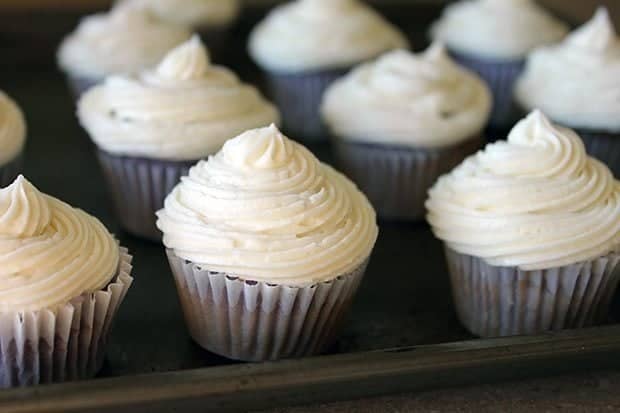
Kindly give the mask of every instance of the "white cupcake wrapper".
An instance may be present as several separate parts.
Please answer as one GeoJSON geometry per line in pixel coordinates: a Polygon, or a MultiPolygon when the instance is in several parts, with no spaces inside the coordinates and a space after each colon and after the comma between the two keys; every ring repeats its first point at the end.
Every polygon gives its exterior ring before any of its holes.
{"type": "Polygon", "coordinates": [[[451,278],[453,297],[459,317],[466,328],[474,334],[483,337],[528,335],[557,330],[586,327],[606,321],[613,296],[620,280],[620,254],[613,252],[604,257],[568,266],[536,271],[524,271],[514,267],[500,267],[490,265],[482,259],[458,253],[446,246],[446,255],[451,278]]]}
{"type": "Polygon", "coordinates": [[[180,258],[172,250],[166,250],[175,279],[186,321],[191,335],[196,342],[209,351],[232,359],[248,361],[259,361],[298,357],[321,353],[332,342],[364,275],[368,260],[352,272],[329,281],[306,287],[293,287],[243,280],[227,274],[210,272],[180,258]]]}
{"type": "Polygon", "coordinates": [[[99,291],[82,295],[73,299],[68,303],[52,310],[0,313],[0,386],[4,388],[74,380],[93,377],[101,367],[110,330],[119,307],[132,283],[131,270],[132,258],[125,248],[121,248],[118,273],[108,286],[99,291]]]}
{"type": "Polygon", "coordinates": [[[22,171],[23,163],[23,151],[13,159],[4,165],[0,166],[0,187],[4,188],[12,183],[22,171]]]}
{"type": "Polygon", "coordinates": [[[525,60],[505,61],[491,61],[469,56],[451,51],[450,53],[456,62],[472,71],[476,73],[487,83],[491,90],[493,97],[493,106],[489,122],[492,127],[501,128],[508,128],[512,127],[519,117],[519,111],[514,101],[514,88],[516,81],[524,69],[525,64],[525,60]]]}
{"type": "Polygon", "coordinates": [[[283,129],[291,138],[307,142],[327,141],[327,134],[320,115],[320,107],[323,95],[326,90],[334,81],[347,73],[347,68],[337,70],[328,70],[310,73],[292,74],[267,73],[266,81],[270,96],[279,109],[282,115],[283,129]]]}
{"type": "Polygon", "coordinates": [[[158,242],[161,241],[162,235],[156,226],[156,217],[155,213],[163,207],[165,198],[179,182],[182,176],[187,175],[190,167],[196,162],[176,161],[168,161],[120,156],[113,155],[98,149],[97,153],[118,219],[125,230],[136,236],[158,242]]]}
{"type": "Polygon", "coordinates": [[[592,156],[600,160],[608,166],[616,178],[620,179],[620,133],[613,133],[599,132],[584,130],[577,130],[577,133],[580,135],[584,142],[588,153],[592,156]]]}
{"type": "Polygon", "coordinates": [[[478,136],[454,147],[437,150],[427,150],[349,142],[338,138],[333,138],[336,160],[339,168],[358,185],[361,191],[365,193],[381,218],[391,220],[418,220],[423,218],[426,212],[424,205],[428,196],[427,193],[430,188],[441,175],[448,172],[481,147],[484,138],[478,136]]]}

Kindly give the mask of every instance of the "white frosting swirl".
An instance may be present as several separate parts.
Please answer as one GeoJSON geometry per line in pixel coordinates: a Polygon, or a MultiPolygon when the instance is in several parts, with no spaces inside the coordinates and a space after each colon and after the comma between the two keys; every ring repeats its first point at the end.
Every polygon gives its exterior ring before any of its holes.
{"type": "Polygon", "coordinates": [[[0,90],[0,166],[12,161],[22,150],[24,146],[26,138],[26,123],[22,112],[15,102],[3,92],[0,90]]]}
{"type": "Polygon", "coordinates": [[[23,311],[34,311],[53,308],[68,302],[84,293],[97,291],[106,286],[116,273],[119,260],[119,249],[116,241],[97,219],[54,198],[41,193],[20,175],[13,184],[0,191],[0,312],[23,311]]]}
{"type": "Polygon", "coordinates": [[[117,7],[107,14],[102,13],[87,17],[82,20],[77,30],[64,39],[58,54],[59,65],[66,71],[74,75],[99,79],[112,74],[133,74],[156,65],[168,51],[188,39],[191,35],[186,29],[164,23],[141,9],[130,7],[117,7]]]}
{"type": "Polygon", "coordinates": [[[489,59],[506,59],[517,60],[525,57],[529,51],[538,46],[558,41],[568,32],[568,27],[550,15],[532,0],[462,0],[454,4],[447,6],[441,17],[431,28],[432,39],[444,42],[449,48],[459,52],[489,59]]]}
{"type": "Polygon", "coordinates": [[[335,135],[347,140],[428,148],[445,147],[472,137],[483,129],[489,116],[492,98],[487,86],[476,76],[452,62],[441,45],[435,44],[423,54],[418,55],[402,50],[387,53],[375,62],[363,64],[332,85],[323,97],[322,112],[324,120],[335,135]]]}
{"type": "Polygon", "coordinates": [[[252,32],[249,44],[250,53],[261,66],[274,71],[293,72],[334,68],[344,68],[375,57],[388,50],[407,47],[408,42],[402,33],[373,10],[358,0],[298,0],[291,3],[276,7],[252,32]]]}
{"type": "Polygon", "coordinates": [[[242,84],[232,72],[222,67],[211,66],[207,52],[197,36],[171,51],[155,70],[142,73],[139,77],[112,77],[83,95],[78,105],[78,114],[82,124],[99,147],[110,153],[170,160],[196,160],[218,151],[225,141],[248,129],[279,122],[278,110],[263,98],[253,86],[242,84]]]}
{"type": "Polygon", "coordinates": [[[118,4],[131,7],[140,7],[144,8],[162,20],[175,24],[199,29],[213,27],[220,27],[230,23],[238,16],[240,9],[240,0],[121,0],[118,4]]]}
{"type": "Polygon", "coordinates": [[[503,266],[516,266],[528,271],[565,266],[597,258],[616,250],[620,244],[620,182],[616,181],[607,167],[593,158],[587,156],[582,141],[573,131],[552,125],[541,112],[536,111],[515,126],[506,141],[488,145],[486,149],[467,159],[451,173],[441,178],[431,190],[427,203],[428,219],[436,236],[457,252],[482,258],[492,265],[503,266]]]}
{"type": "Polygon", "coordinates": [[[164,234],[164,244],[179,256],[209,270],[238,276],[247,280],[271,282],[295,286],[304,286],[332,279],[355,269],[368,258],[375,243],[378,231],[374,211],[365,197],[348,179],[328,166],[319,162],[307,149],[285,137],[273,126],[266,128],[251,130],[227,142],[218,154],[198,163],[166,199],[164,209],[158,212],[158,226],[164,234]]]}
{"type": "Polygon", "coordinates": [[[564,42],[556,46],[541,48],[533,52],[528,59],[525,71],[516,86],[516,97],[520,104],[526,108],[539,108],[549,115],[553,120],[570,127],[620,132],[620,39],[617,35],[606,9],[599,8],[592,20],[568,36],[564,42]]]}

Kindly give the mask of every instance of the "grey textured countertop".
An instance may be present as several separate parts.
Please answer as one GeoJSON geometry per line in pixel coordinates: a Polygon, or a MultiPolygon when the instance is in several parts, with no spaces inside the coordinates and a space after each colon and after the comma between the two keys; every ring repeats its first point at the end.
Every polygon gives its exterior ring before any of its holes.
{"type": "Polygon", "coordinates": [[[269,410],[261,413],[423,413],[466,412],[486,413],[509,412],[521,413],[526,412],[620,412],[620,372],[599,372],[593,373],[517,382],[513,382],[461,388],[352,401],[313,406],[269,410]]]}

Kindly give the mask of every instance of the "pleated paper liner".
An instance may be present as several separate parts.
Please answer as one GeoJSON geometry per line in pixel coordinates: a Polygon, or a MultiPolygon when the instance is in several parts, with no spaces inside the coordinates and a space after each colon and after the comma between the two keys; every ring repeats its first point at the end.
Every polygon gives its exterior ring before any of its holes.
{"type": "Polygon", "coordinates": [[[525,60],[512,60],[501,61],[487,60],[451,51],[449,52],[456,62],[477,74],[485,81],[491,90],[493,97],[493,107],[489,123],[491,127],[501,130],[509,130],[516,122],[519,118],[519,110],[515,104],[513,97],[514,87],[517,79],[524,69],[525,65],[525,60]]]}
{"type": "Polygon", "coordinates": [[[226,274],[210,272],[180,258],[172,250],[166,250],[175,279],[186,322],[193,339],[205,349],[228,358],[247,361],[260,361],[302,357],[323,352],[334,339],[365,273],[368,259],[351,273],[336,277],[329,281],[306,287],[292,287],[245,280],[226,274]]]}
{"type": "Polygon", "coordinates": [[[165,198],[180,181],[181,177],[187,175],[191,166],[198,161],[170,161],[114,155],[98,149],[97,153],[112,200],[118,220],[126,231],[136,236],[157,242],[161,241],[162,234],[156,227],[156,212],[163,207],[165,198]]]}
{"type": "Polygon", "coordinates": [[[578,129],[575,131],[580,135],[584,142],[588,154],[598,159],[609,167],[616,179],[620,179],[620,131],[616,133],[608,132],[600,132],[578,129]]]}
{"type": "Polygon", "coordinates": [[[349,69],[337,69],[295,74],[275,73],[267,73],[265,79],[269,95],[281,112],[284,132],[292,139],[307,143],[327,141],[328,136],[320,115],[320,107],[323,95],[327,88],[337,79],[345,75],[349,69]]]}
{"type": "Polygon", "coordinates": [[[118,310],[133,280],[131,276],[131,257],[124,247],[121,251],[118,273],[107,287],[94,293],[84,294],[55,309],[8,313],[0,313],[0,387],[16,387],[91,378],[101,369],[110,330],[118,310]]]}
{"type": "Polygon", "coordinates": [[[426,212],[424,204],[427,198],[427,192],[439,177],[453,169],[468,156],[474,153],[482,146],[483,138],[479,135],[453,147],[438,149],[416,149],[403,147],[352,142],[337,138],[332,139],[338,168],[356,183],[360,190],[365,193],[381,218],[391,220],[422,220],[426,212]]]}
{"type": "Polygon", "coordinates": [[[458,315],[465,327],[474,334],[483,337],[528,335],[564,329],[572,329],[596,325],[606,321],[609,313],[610,306],[620,280],[620,253],[614,252],[597,259],[568,266],[535,271],[526,271],[513,267],[492,266],[482,259],[458,253],[446,246],[446,254],[451,279],[453,296],[458,315]]]}
{"type": "Polygon", "coordinates": [[[8,162],[0,167],[0,187],[3,188],[11,184],[17,177],[22,171],[23,165],[23,151],[13,159],[8,162]]]}

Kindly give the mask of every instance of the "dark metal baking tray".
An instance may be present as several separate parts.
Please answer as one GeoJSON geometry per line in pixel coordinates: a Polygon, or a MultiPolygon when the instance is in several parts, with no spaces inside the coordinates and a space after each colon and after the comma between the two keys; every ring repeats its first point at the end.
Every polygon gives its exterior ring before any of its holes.
{"type": "MultiPolygon", "coordinates": [[[[620,326],[612,321],[620,319],[620,303],[616,302],[609,325],[585,330],[551,333],[539,336],[482,340],[472,337],[459,324],[452,306],[448,279],[441,246],[425,224],[381,223],[381,234],[366,277],[341,336],[326,355],[306,359],[257,364],[239,364],[208,353],[191,342],[184,325],[173,281],[161,246],[123,235],[111,213],[105,188],[89,140],[76,121],[74,105],[66,89],[62,75],[51,65],[51,49],[43,47],[59,41],[51,33],[62,33],[58,27],[45,29],[50,16],[42,16],[40,41],[29,39],[36,49],[12,47],[16,58],[29,53],[17,70],[12,64],[0,63],[0,86],[17,99],[26,112],[29,125],[26,174],[40,189],[98,216],[112,230],[116,232],[135,257],[135,282],[119,314],[103,370],[98,379],[82,382],[0,391],[0,412],[57,412],[107,411],[126,412],[189,411],[218,412],[343,399],[405,391],[553,374],[575,370],[614,367],[620,363],[620,326]]],[[[424,31],[439,9],[428,6],[402,9],[389,8],[383,11],[411,32],[418,49],[424,46],[424,31]]],[[[245,55],[231,53],[231,63],[246,78],[253,79],[255,70],[245,55]]],[[[237,34],[239,45],[260,12],[248,13],[237,34]]],[[[330,161],[329,147],[325,145],[311,147],[321,158],[330,161]]],[[[58,20],[69,27],[75,20],[75,16],[60,16],[58,20]]],[[[5,33],[0,39],[0,44],[16,41],[5,33]]]]}

